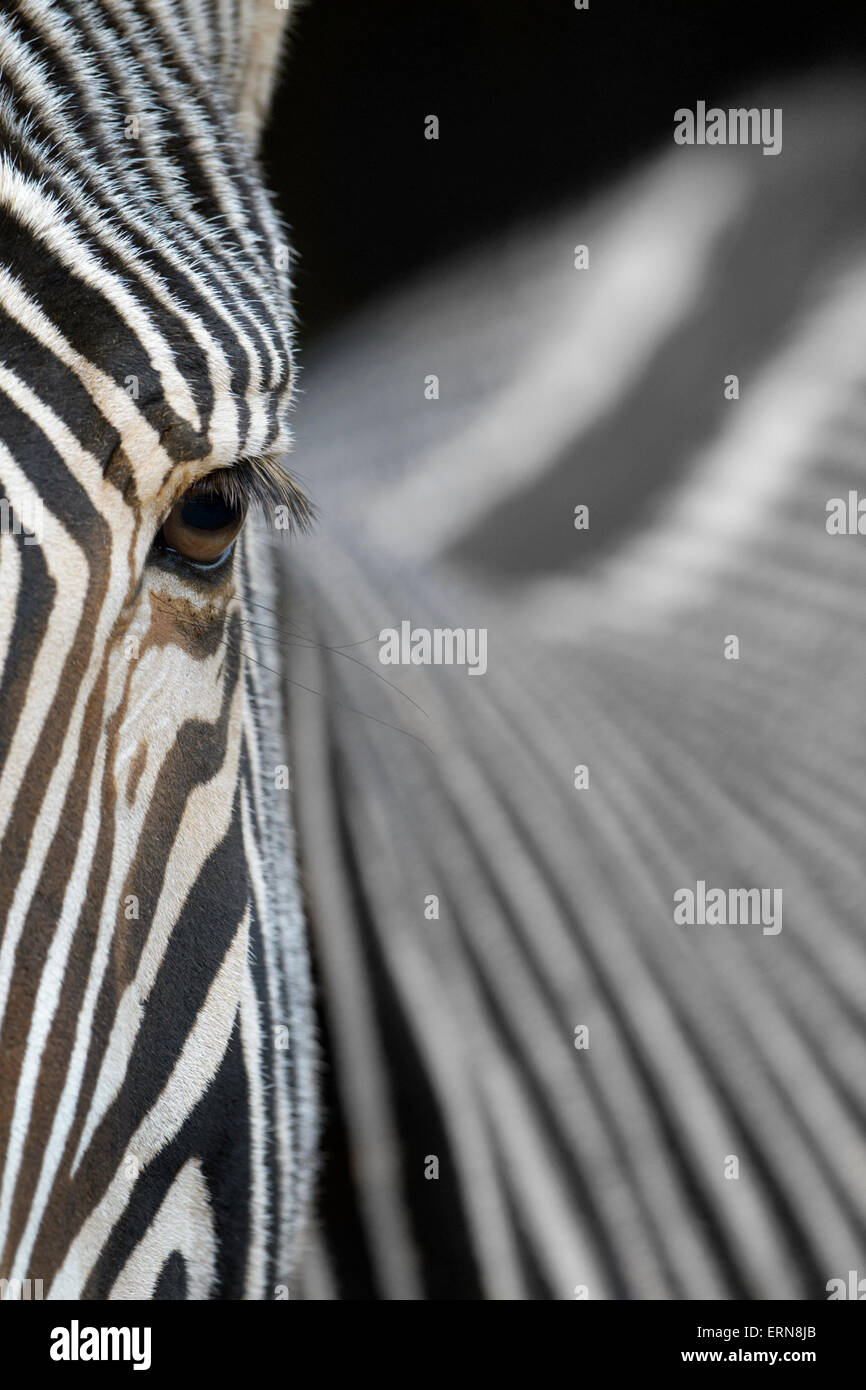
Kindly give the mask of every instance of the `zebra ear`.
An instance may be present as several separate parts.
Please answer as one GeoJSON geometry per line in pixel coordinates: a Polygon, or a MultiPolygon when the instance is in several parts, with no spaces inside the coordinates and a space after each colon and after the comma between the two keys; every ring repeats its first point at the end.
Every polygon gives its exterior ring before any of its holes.
{"type": "Polygon", "coordinates": [[[263,126],[268,114],[276,83],[288,20],[295,9],[295,0],[273,0],[272,4],[255,4],[255,16],[250,20],[244,48],[238,68],[235,84],[238,122],[252,149],[257,149],[263,126]]]}

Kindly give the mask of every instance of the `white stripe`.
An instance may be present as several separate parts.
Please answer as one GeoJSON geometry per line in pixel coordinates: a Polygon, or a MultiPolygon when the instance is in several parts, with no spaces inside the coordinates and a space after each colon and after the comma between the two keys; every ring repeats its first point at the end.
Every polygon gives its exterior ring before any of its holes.
{"type": "MultiPolygon", "coordinates": [[[[643,177],[614,219],[594,232],[589,271],[572,269],[573,249],[560,227],[559,242],[545,246],[561,267],[536,287],[548,299],[550,322],[544,337],[515,343],[506,378],[480,414],[457,438],[450,438],[410,461],[412,472],[367,503],[372,539],[419,563],[454,542],[489,512],[491,506],[540,478],[566,445],[600,419],[637,377],[661,341],[688,315],[703,287],[709,259],[742,206],[748,187],[739,168],[719,165],[710,179],[687,160],[666,162],[643,177]]],[[[475,307],[476,315],[502,311],[486,302],[475,307]]],[[[572,225],[574,243],[584,240],[577,217],[572,225]]],[[[435,344],[430,344],[431,372],[437,366],[435,344]]]]}
{"type": "Polygon", "coordinates": [[[217,1236],[204,1173],[200,1159],[191,1158],[178,1173],[146,1231],[132,1253],[108,1294],[109,1300],[149,1300],[153,1298],[159,1274],[168,1257],[176,1251],[184,1257],[187,1277],[187,1299],[205,1301],[214,1291],[217,1263],[217,1236]]]}
{"type": "Polygon", "coordinates": [[[246,912],[163,1091],[134,1134],[106,1194],[90,1214],[71,1245],[47,1295],[51,1300],[78,1299],[110,1234],[128,1206],[131,1193],[127,1171],[146,1167],[176,1136],[218,1072],[226,1052],[237,1014],[248,944],[248,912],[246,912]]]}

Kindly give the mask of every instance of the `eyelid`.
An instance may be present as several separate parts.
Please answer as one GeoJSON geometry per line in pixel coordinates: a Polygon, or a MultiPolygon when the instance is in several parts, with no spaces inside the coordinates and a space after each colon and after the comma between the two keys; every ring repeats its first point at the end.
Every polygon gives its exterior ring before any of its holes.
{"type": "Polygon", "coordinates": [[[246,511],[256,508],[263,514],[268,526],[273,524],[277,507],[284,507],[290,529],[305,533],[312,525],[316,511],[303,491],[277,460],[268,457],[244,459],[232,466],[216,470],[192,485],[185,495],[216,492],[229,507],[246,511]]]}

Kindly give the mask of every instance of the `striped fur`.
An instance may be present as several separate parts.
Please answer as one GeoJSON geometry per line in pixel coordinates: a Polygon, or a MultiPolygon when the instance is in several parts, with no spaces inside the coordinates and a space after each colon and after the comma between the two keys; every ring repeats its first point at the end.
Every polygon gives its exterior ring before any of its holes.
{"type": "Polygon", "coordinates": [[[835,73],[748,101],[785,109],[785,153],[771,161],[752,149],[672,150],[600,198],[475,252],[365,316],[309,358],[297,445],[329,526],[284,559],[287,612],[308,642],[288,652],[300,834],[332,1075],[320,1222],[305,1270],[306,1297],[453,1298],[824,1298],[827,1280],[866,1269],[864,753],[863,538],[827,535],[826,500],[864,487],[866,316],[864,83],[835,73]],[[709,885],[782,887],[784,930],[675,927],[672,894],[702,877],[709,885]],[[378,665],[376,634],[408,617],[416,627],[488,627],[488,671],[378,665]],[[590,270],[574,271],[574,244],[590,245],[590,270]],[[590,531],[574,531],[576,504],[590,504],[590,531]],[[740,661],[722,659],[727,634],[740,635],[740,661]],[[726,374],[740,375],[740,400],[724,400],[726,374]],[[575,765],[589,766],[589,789],[574,790],[575,765]],[[440,376],[440,399],[424,398],[428,374],[440,376]],[[574,1049],[577,1025],[589,1026],[589,1050],[574,1049]],[[439,895],[439,920],[424,916],[429,894],[439,895]],[[727,1157],[739,1157],[739,1179],[725,1179],[727,1157]],[[439,1181],[424,1177],[429,1157],[439,1156],[439,1181]]]}
{"type": "Polygon", "coordinates": [[[292,355],[288,254],[252,155],[285,15],[269,4],[172,3],[168,0],[21,0],[0,16],[0,482],[18,519],[44,505],[37,545],[21,531],[0,536],[0,923],[0,1275],[41,1280],[48,1297],[275,1298],[288,1284],[306,1200],[315,1134],[312,1032],[301,914],[286,802],[274,770],[288,760],[279,732],[278,647],[251,621],[252,603],[269,602],[267,550],[246,535],[228,572],[198,578],[180,563],[154,564],[148,552],[165,513],[193,482],[246,458],[271,468],[287,447],[292,355]]]}
{"type": "Polygon", "coordinates": [[[759,99],[785,108],[785,155],[765,162],[752,150],[675,151],[596,201],[475,255],[364,319],[312,359],[298,448],[328,524],[288,552],[248,525],[230,572],[210,582],[148,556],[160,518],[193,481],[249,458],[270,469],[287,446],[292,367],[287,255],[251,155],[274,79],[281,15],[272,5],[198,0],[23,0],[0,19],[0,485],[17,516],[44,502],[42,535],[0,534],[0,1277],[42,1279],[51,1298],[323,1298],[822,1297],[827,1279],[864,1267],[864,1030],[861,555],[858,539],[826,536],[825,500],[862,486],[864,426],[863,84],[837,76],[759,99]],[[672,893],[699,879],[782,886],[786,924],[779,938],[674,928],[672,893]],[[370,635],[407,617],[419,625],[488,627],[491,664],[481,680],[442,667],[383,672],[370,635]],[[324,1170],[318,1222],[303,1234],[317,1132],[311,992],[284,766],[290,765],[326,1052],[324,1170]],[[574,243],[590,243],[591,273],[572,270],[574,243]],[[575,503],[591,505],[591,531],[574,533],[575,503]],[[725,373],[740,374],[741,400],[722,399],[725,373]],[[720,657],[727,633],[741,638],[739,663],[720,657]],[[573,790],[575,764],[590,767],[590,790],[573,790]],[[424,377],[436,372],[442,398],[424,400],[424,377]],[[574,1050],[576,1025],[589,1026],[590,1049],[574,1050]]]}

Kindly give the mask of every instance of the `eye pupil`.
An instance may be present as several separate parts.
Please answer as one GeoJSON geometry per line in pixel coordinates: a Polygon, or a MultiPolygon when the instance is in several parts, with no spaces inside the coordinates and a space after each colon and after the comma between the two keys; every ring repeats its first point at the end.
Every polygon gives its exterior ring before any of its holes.
{"type": "Polygon", "coordinates": [[[237,512],[228,506],[224,500],[215,494],[203,494],[190,497],[182,504],[181,519],[184,525],[197,529],[214,531],[232,526],[237,520],[237,512]]]}
{"type": "Polygon", "coordinates": [[[177,502],[164,522],[156,542],[157,548],[172,551],[184,558],[197,568],[213,568],[227,557],[244,521],[246,509],[218,490],[201,488],[192,490],[177,502]]]}

